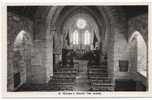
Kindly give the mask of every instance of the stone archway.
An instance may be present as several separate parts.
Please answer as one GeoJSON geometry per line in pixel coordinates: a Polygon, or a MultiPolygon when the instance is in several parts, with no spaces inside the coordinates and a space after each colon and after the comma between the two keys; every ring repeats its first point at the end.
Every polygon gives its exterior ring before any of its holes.
{"type": "MultiPolygon", "coordinates": [[[[120,54],[120,53],[118,54],[117,49],[118,49],[117,46],[118,45],[120,44],[115,44],[116,35],[120,34],[123,38],[124,42],[125,41],[127,37],[125,35],[127,28],[125,27],[127,27],[125,23],[127,23],[123,13],[120,9],[118,10],[119,7],[112,7],[108,6],[106,7],[102,6],[99,6],[95,7],[91,7],[96,11],[94,12],[99,12],[95,14],[98,20],[98,22],[102,22],[100,19],[104,19],[105,23],[106,30],[104,30],[104,39],[102,39],[102,50],[105,55],[107,55],[108,61],[108,70],[111,77],[114,73],[114,70],[117,70],[119,59],[120,58],[121,60],[121,56],[119,56],[119,55],[123,55],[123,52],[120,54]],[[97,17],[98,15],[99,17],[97,17]],[[102,18],[101,17],[102,15],[102,18]],[[114,69],[115,68],[117,69],[114,69]]],[[[60,29],[59,29],[56,27],[62,25],[62,24],[58,22],[64,22],[60,20],[60,13],[62,16],[63,11],[68,9],[72,7],[68,6],[70,7],[62,6],[53,6],[51,7],[45,7],[39,8],[37,13],[35,16],[39,19],[35,21],[39,27],[42,26],[40,31],[38,30],[36,31],[37,35],[38,36],[34,39],[42,40],[45,40],[45,47],[46,47],[45,51],[45,55],[46,59],[44,63],[47,75],[46,73],[46,77],[47,76],[46,82],[50,80],[50,76],[53,76],[53,60],[51,61],[49,60],[53,58],[53,51],[51,50],[53,47],[53,42],[50,41],[54,40],[51,38],[55,36],[53,35],[57,35],[57,37],[59,32],[60,34],[60,29]],[[43,12],[45,13],[40,13],[43,12]],[[67,9],[64,9],[65,8],[67,9]]],[[[89,7],[85,6],[88,8],[92,8],[88,6],[89,7]]],[[[56,44],[60,44],[60,41],[59,43],[56,44]]],[[[124,50],[122,48],[122,51],[124,50]]]]}
{"type": "Polygon", "coordinates": [[[129,51],[130,49],[130,68],[131,66],[130,71],[133,72],[137,72],[144,76],[145,77],[147,77],[147,46],[145,41],[141,34],[142,33],[140,33],[137,31],[133,32],[133,33],[129,40],[130,47],[129,51]]]}
{"type": "MultiPolygon", "coordinates": [[[[62,24],[57,22],[60,21],[58,19],[60,15],[60,14],[62,11],[64,7],[60,7],[56,10],[52,10],[52,13],[50,9],[50,11],[48,15],[53,15],[50,17],[51,16],[47,17],[50,18],[48,19],[53,21],[51,21],[49,26],[51,26],[48,28],[52,29],[52,27],[56,29],[53,30],[56,30],[49,33],[48,31],[48,33],[47,38],[50,34],[51,33],[55,34],[53,33],[59,33],[60,31],[60,29],[57,29],[56,26],[60,26],[62,24]],[[55,14],[52,14],[53,13],[55,14]]],[[[106,31],[106,33],[105,34],[108,36],[106,36],[102,35],[102,37],[106,37],[106,40],[105,39],[101,39],[104,41],[108,41],[107,38],[109,36],[106,34],[108,32],[110,31],[106,31]]],[[[103,12],[101,10],[102,14],[104,13],[104,9],[103,11],[104,8],[102,8],[103,12]]],[[[103,44],[103,48],[105,46],[104,50],[106,47],[106,46],[107,45],[103,44]]],[[[63,22],[65,20],[63,19],[59,22],[63,22]]],[[[73,7],[73,9],[76,9],[78,7],[73,7]]],[[[105,13],[104,16],[105,17],[107,17],[108,18],[105,13]]],[[[98,17],[97,19],[100,23],[102,21],[99,21],[98,17]]],[[[99,25],[104,27],[106,26],[103,25],[99,25]]],[[[68,15],[67,13],[66,17],[68,15]]],[[[105,20],[105,21],[109,22],[106,20],[105,20]]],[[[108,24],[105,25],[108,26],[108,24]]],[[[52,9],[54,8],[50,8],[52,9]]],[[[54,9],[56,9],[55,7],[54,9]]],[[[108,28],[110,28],[109,26],[108,28]]],[[[106,42],[102,42],[104,43],[106,42]]],[[[111,45],[110,47],[112,47],[111,45]]]]}
{"type": "Polygon", "coordinates": [[[30,76],[31,59],[31,53],[32,45],[33,45],[32,43],[32,39],[29,33],[24,30],[21,30],[17,35],[14,42],[14,50],[13,48],[14,54],[13,66],[14,76],[14,88],[18,88],[20,86],[25,83],[29,83],[28,82],[30,78],[29,76],[30,76]]]}

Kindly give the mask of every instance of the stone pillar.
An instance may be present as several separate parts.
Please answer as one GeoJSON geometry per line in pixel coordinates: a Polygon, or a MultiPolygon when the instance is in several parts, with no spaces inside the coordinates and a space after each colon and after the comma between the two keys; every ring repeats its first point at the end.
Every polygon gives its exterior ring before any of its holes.
{"type": "Polygon", "coordinates": [[[49,81],[51,76],[53,76],[53,41],[54,35],[56,32],[55,27],[52,25],[48,27],[46,37],[46,73],[47,81],[46,79],[47,83],[49,81]]]}

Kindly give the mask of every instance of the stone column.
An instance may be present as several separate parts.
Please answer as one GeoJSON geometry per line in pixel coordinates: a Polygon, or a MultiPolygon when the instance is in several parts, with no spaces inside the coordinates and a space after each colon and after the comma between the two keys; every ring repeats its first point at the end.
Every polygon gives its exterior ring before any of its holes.
{"type": "Polygon", "coordinates": [[[56,33],[56,29],[55,29],[54,25],[52,25],[48,27],[46,37],[46,73],[47,81],[46,79],[47,82],[51,79],[49,78],[53,76],[53,42],[54,34],[56,33]]]}

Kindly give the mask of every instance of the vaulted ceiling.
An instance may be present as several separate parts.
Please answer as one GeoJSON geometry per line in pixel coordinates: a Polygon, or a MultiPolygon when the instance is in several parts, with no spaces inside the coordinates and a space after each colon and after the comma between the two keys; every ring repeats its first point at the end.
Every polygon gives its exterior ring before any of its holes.
{"type": "MultiPolygon", "coordinates": [[[[32,20],[34,20],[34,15],[35,17],[36,12],[40,6],[8,6],[7,10],[10,12],[12,12],[18,14],[18,15],[27,17],[31,19],[32,20]]],[[[120,6],[118,7],[122,7],[122,8],[126,14],[126,15],[128,18],[128,19],[132,17],[137,16],[143,13],[148,13],[148,6],[135,6],[131,5],[133,6],[120,6]]],[[[43,7],[42,5],[41,7],[43,7]]]]}

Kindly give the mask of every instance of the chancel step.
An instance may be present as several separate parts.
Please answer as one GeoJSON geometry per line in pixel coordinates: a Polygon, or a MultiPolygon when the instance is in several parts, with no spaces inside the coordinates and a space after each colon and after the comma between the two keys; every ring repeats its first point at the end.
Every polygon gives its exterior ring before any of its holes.
{"type": "Polygon", "coordinates": [[[103,83],[111,83],[113,81],[111,80],[90,80],[92,84],[93,83],[98,83],[96,84],[100,83],[98,84],[103,83]]]}
{"type": "Polygon", "coordinates": [[[70,65],[66,64],[68,65],[63,65],[59,67],[56,71],[55,73],[54,71],[54,75],[52,80],[53,82],[51,83],[55,83],[52,85],[54,85],[53,89],[55,90],[66,91],[72,91],[73,89],[74,84],[76,77],[76,70],[73,65],[70,65]]]}
{"type": "Polygon", "coordinates": [[[113,91],[114,89],[114,85],[113,80],[111,76],[112,75],[109,75],[107,67],[107,63],[105,62],[103,63],[99,64],[101,65],[97,65],[91,64],[93,65],[89,64],[88,67],[88,78],[91,86],[90,87],[90,91],[113,91]]]}

